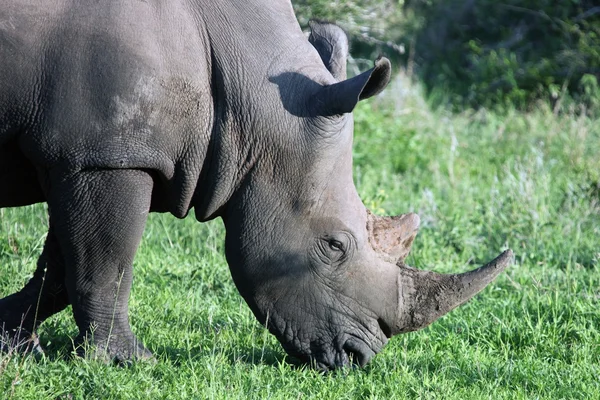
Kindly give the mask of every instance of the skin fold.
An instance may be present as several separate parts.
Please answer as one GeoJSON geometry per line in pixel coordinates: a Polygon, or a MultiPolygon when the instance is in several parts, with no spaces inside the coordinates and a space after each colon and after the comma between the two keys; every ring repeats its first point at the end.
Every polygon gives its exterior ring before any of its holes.
{"type": "Polygon", "coordinates": [[[153,357],[129,329],[128,302],[133,275],[132,264],[149,212],[168,212],[182,219],[193,209],[199,222],[221,217],[226,227],[226,255],[235,284],[259,321],[269,328],[287,352],[318,368],[331,369],[354,362],[364,366],[395,334],[422,328],[478,293],[512,261],[510,249],[480,269],[462,275],[443,275],[414,269],[403,264],[420,225],[415,213],[388,218],[371,215],[361,202],[352,180],[353,110],[357,103],[381,92],[389,82],[392,67],[386,58],[376,60],[372,69],[349,79],[345,76],[349,42],[341,29],[332,24],[313,22],[308,39],[298,25],[289,1],[174,0],[122,1],[51,1],[7,0],[0,4],[0,208],[47,202],[49,211],[49,233],[32,280],[20,291],[0,299],[0,324],[6,334],[0,348],[19,341],[25,349],[40,348],[29,339],[43,320],[71,305],[79,331],[76,344],[88,343],[90,351],[109,360],[123,361],[153,357]]]}

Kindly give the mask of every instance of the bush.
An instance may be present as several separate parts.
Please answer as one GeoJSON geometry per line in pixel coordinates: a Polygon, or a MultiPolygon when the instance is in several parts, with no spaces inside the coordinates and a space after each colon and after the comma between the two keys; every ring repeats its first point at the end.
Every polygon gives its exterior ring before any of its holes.
{"type": "MultiPolygon", "coordinates": [[[[402,0],[355,0],[345,1],[307,0],[298,0],[293,2],[294,9],[299,22],[305,30],[308,26],[308,20],[313,19],[324,20],[337,23],[347,32],[352,49],[352,56],[359,60],[366,59],[371,61],[360,67],[372,66],[372,60],[377,56],[382,53],[396,61],[403,58],[404,48],[400,40],[404,26],[402,22],[402,0]]],[[[357,73],[358,68],[350,72],[357,73]]]]}
{"type": "Polygon", "coordinates": [[[511,0],[500,2],[493,0],[417,0],[407,4],[410,15],[405,15],[415,26],[413,33],[416,40],[415,54],[419,73],[430,93],[444,93],[443,97],[457,106],[492,107],[512,105],[525,109],[539,99],[549,99],[558,107],[568,105],[572,99],[597,110],[600,102],[598,79],[600,75],[600,6],[594,6],[595,0],[577,0],[557,2],[546,0],[533,0],[526,2],[511,0]]]}

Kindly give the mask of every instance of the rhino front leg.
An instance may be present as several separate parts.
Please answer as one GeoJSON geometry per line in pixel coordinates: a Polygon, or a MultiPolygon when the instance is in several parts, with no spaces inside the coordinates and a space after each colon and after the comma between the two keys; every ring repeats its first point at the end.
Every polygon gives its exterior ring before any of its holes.
{"type": "Polygon", "coordinates": [[[36,329],[45,319],[67,307],[69,303],[67,292],[64,282],[64,261],[54,232],[52,218],[50,218],[50,227],[42,253],[37,263],[37,268],[33,276],[21,291],[4,298],[0,299],[0,350],[9,351],[13,349],[25,352],[32,350],[38,353],[42,351],[34,334],[36,329]]]}
{"type": "Polygon", "coordinates": [[[57,238],[65,261],[65,283],[73,309],[74,317],[80,332],[76,342],[79,354],[91,351],[93,356],[121,362],[133,359],[152,357],[151,353],[139,342],[130,329],[128,314],[128,303],[132,279],[132,263],[143,232],[149,211],[153,182],[148,173],[136,170],[89,170],[67,175],[51,174],[48,201],[53,213],[57,238]]]}

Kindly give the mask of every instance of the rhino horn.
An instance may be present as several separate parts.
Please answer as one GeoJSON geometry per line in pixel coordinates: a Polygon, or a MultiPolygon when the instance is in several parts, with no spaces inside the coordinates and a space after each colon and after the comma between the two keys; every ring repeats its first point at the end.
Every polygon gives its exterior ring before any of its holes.
{"type": "Polygon", "coordinates": [[[397,216],[387,217],[382,217],[374,215],[367,210],[368,217],[367,222],[367,228],[369,235],[369,241],[374,250],[378,252],[380,256],[389,261],[395,263],[403,262],[410,250],[419,228],[420,220],[417,214],[413,213],[402,214],[397,216]]]}
{"type": "Polygon", "coordinates": [[[383,329],[389,336],[400,333],[418,330],[427,326],[440,317],[469,300],[483,289],[501,273],[513,261],[513,254],[511,250],[506,250],[496,258],[484,266],[469,272],[458,274],[441,274],[429,271],[423,271],[400,264],[397,284],[398,290],[398,306],[396,314],[396,321],[383,329]]]}

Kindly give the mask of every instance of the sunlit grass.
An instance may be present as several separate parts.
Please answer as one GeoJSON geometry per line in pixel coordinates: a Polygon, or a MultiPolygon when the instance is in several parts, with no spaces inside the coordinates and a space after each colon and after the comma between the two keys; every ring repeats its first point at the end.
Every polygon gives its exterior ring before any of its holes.
{"type": "MultiPolygon", "coordinates": [[[[400,80],[383,97],[362,105],[356,110],[355,181],[366,204],[378,213],[418,212],[423,225],[408,261],[413,266],[445,272],[461,272],[486,262],[508,246],[514,250],[517,263],[477,297],[424,330],[396,337],[367,368],[340,371],[327,375],[290,366],[278,342],[258,324],[236,290],[229,275],[223,251],[224,230],[220,221],[200,225],[191,217],[181,221],[167,215],[151,215],[134,268],[134,286],[130,304],[132,328],[158,358],[157,364],[139,363],[125,369],[71,356],[76,328],[69,311],[59,314],[42,325],[39,333],[47,355],[40,360],[0,354],[0,398],[28,399],[153,398],[274,398],[285,399],[434,398],[447,399],[486,398],[582,398],[600,398],[600,156],[600,121],[576,115],[555,116],[545,107],[528,114],[510,113],[501,116],[483,111],[455,115],[430,110],[414,85],[400,80]]],[[[45,208],[41,206],[0,210],[0,297],[19,289],[30,277],[43,243],[46,226],[45,208]]]]}

